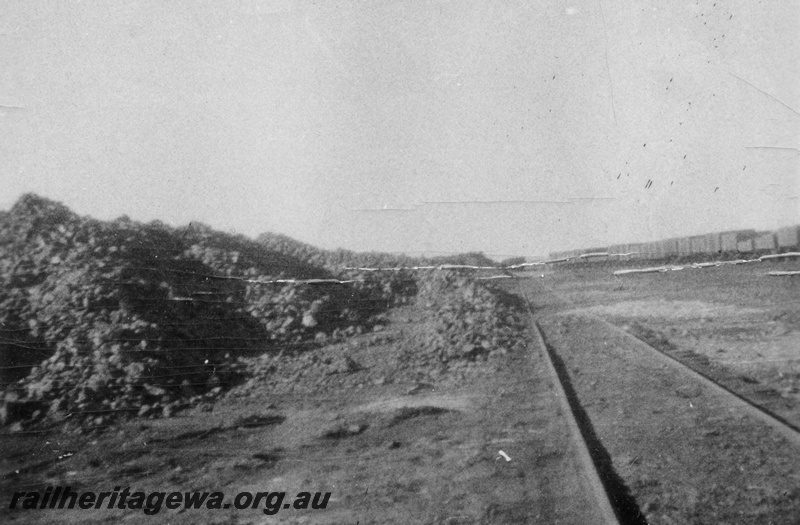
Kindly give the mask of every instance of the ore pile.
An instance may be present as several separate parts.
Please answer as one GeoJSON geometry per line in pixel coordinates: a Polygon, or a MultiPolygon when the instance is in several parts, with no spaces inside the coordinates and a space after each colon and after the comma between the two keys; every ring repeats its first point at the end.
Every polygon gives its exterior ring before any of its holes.
{"type": "Polygon", "coordinates": [[[429,362],[447,364],[456,361],[484,361],[490,356],[506,354],[525,342],[519,337],[524,328],[520,311],[501,300],[502,295],[456,271],[435,271],[420,280],[417,304],[430,311],[430,320],[423,324],[418,335],[416,357],[429,362]]]}
{"type": "Polygon", "coordinates": [[[217,395],[243,379],[236,357],[265,353],[311,341],[326,334],[342,334],[371,329],[372,318],[390,304],[397,288],[378,274],[353,284],[275,283],[280,279],[350,279],[245,238],[218,232],[199,224],[176,230],[157,221],[143,224],[122,217],[109,223],[77,215],[61,204],[28,193],[0,218],[0,369],[2,373],[1,422],[25,424],[68,420],[84,426],[99,426],[122,416],[167,415],[191,402],[217,395]]]}

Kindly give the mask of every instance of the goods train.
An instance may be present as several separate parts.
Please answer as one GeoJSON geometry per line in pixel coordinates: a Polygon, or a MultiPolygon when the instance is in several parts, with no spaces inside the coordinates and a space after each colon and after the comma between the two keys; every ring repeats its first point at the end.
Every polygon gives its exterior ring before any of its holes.
{"type": "Polygon", "coordinates": [[[550,260],[563,260],[567,262],[607,260],[630,260],[634,259],[655,260],[678,260],[693,261],[717,259],[746,258],[758,257],[763,255],[793,252],[800,252],[800,225],[786,227],[773,231],[739,230],[711,233],[686,237],[665,239],[646,243],[617,244],[606,247],[597,247],[586,249],[554,252],[550,254],[550,260]]]}

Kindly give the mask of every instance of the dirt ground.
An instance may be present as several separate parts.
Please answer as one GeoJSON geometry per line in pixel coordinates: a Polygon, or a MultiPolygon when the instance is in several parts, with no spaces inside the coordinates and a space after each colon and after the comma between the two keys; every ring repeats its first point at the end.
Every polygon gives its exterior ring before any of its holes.
{"type": "Polygon", "coordinates": [[[29,523],[302,523],[591,523],[597,521],[591,496],[539,353],[533,350],[495,360],[442,370],[428,366],[409,366],[403,358],[406,346],[425,314],[412,306],[394,311],[385,330],[315,350],[316,356],[285,357],[267,380],[244,385],[219,402],[167,419],[143,420],[90,437],[56,433],[4,436],[3,494],[24,490],[44,490],[47,485],[70,485],[75,490],[111,490],[116,485],[144,491],[223,491],[228,503],[238,491],[286,491],[290,496],[301,491],[331,492],[326,510],[283,510],[269,517],[261,509],[160,511],[155,517],[131,510],[51,511],[4,511],[4,520],[29,523]],[[358,364],[321,377],[303,370],[307,360],[334,359],[338,355],[358,364]]]}
{"type": "Polygon", "coordinates": [[[798,395],[800,353],[800,282],[765,276],[769,269],[797,269],[797,262],[766,266],[726,267],[615,278],[602,268],[586,268],[557,272],[525,285],[535,303],[547,342],[559,356],[592,430],[649,523],[795,523],[800,513],[800,456],[796,447],[735,407],[730,398],[718,395],[643,351],[625,332],[674,357],[797,426],[800,422],[798,395]]]}
{"type": "MultiPolygon", "coordinates": [[[[153,517],[134,510],[8,510],[5,498],[1,520],[18,523],[421,523],[440,524],[515,523],[597,523],[593,499],[541,356],[531,338],[523,351],[494,356],[487,361],[445,367],[415,360],[412,342],[427,313],[414,305],[392,310],[382,331],[364,334],[299,355],[264,361],[264,374],[220,399],[164,419],[141,419],[95,433],[25,432],[2,435],[2,494],[68,484],[75,490],[111,491],[115,485],[143,491],[223,491],[228,504],[237,492],[285,491],[288,499],[302,491],[331,493],[325,510],[283,509],[271,516],[259,509],[162,510],[153,517]],[[330,364],[322,374],[316,363],[330,364]]],[[[617,327],[731,381],[797,423],[800,369],[800,282],[764,276],[768,269],[800,269],[798,262],[766,266],[728,267],[613,278],[610,267],[562,268],[507,281],[508,290],[527,292],[546,337],[570,379],[606,472],[642,516],[630,523],[793,523],[800,510],[800,454],[761,425],[728,409],[726,402],[635,352],[617,327]],[[586,316],[598,316],[614,325],[598,325],[586,316]]]]}
{"type": "Polygon", "coordinates": [[[694,368],[714,378],[800,428],[800,277],[770,277],[765,274],[772,269],[795,270],[800,268],[799,262],[755,263],[749,266],[696,269],[664,274],[648,274],[609,279],[601,274],[593,281],[575,279],[567,290],[554,287],[562,301],[570,301],[569,311],[598,315],[694,368]],[[602,300],[597,296],[602,285],[602,300]],[[586,285],[582,294],[581,281],[586,285]]]}
{"type": "Polygon", "coordinates": [[[562,314],[541,319],[541,324],[548,342],[557,353],[584,410],[592,430],[609,456],[615,470],[629,490],[651,524],[755,523],[793,524],[800,512],[800,457],[795,446],[732,403],[730,397],[711,390],[638,347],[623,333],[600,321],[577,314],[562,314]]]}

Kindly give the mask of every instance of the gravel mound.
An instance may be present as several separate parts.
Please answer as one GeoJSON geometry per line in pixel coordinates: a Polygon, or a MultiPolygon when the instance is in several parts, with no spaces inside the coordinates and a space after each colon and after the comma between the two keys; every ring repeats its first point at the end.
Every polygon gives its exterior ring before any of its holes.
{"type": "Polygon", "coordinates": [[[501,300],[500,292],[478,282],[457,271],[436,271],[430,274],[420,283],[417,303],[432,313],[428,322],[424,323],[417,337],[417,350],[411,358],[446,364],[456,361],[485,361],[489,356],[502,355],[520,349],[525,345],[520,335],[525,330],[521,313],[501,300]]]}
{"type": "Polygon", "coordinates": [[[373,329],[375,316],[387,308],[398,293],[395,283],[374,277],[349,284],[275,283],[280,279],[350,279],[245,238],[219,232],[201,224],[177,230],[156,221],[145,225],[123,217],[109,222],[79,216],[58,203],[28,193],[0,218],[0,369],[3,381],[0,403],[2,423],[68,420],[82,426],[100,426],[117,417],[169,415],[188,403],[215,397],[247,376],[236,359],[240,356],[258,354],[330,337],[339,338],[373,329]]]}
{"type": "Polygon", "coordinates": [[[273,381],[295,383],[303,375],[322,385],[338,377],[354,375],[365,367],[334,344],[370,332],[380,340],[387,308],[414,302],[430,312],[403,359],[412,367],[436,367],[457,361],[476,362],[513,350],[521,324],[516,314],[498,300],[497,294],[456,271],[367,271],[347,268],[418,266],[432,264],[488,264],[482,254],[427,260],[387,254],[320,250],[283,236],[263,235],[258,241],[220,232],[200,223],[177,229],[156,221],[145,224],[124,217],[108,222],[78,216],[61,204],[28,193],[8,212],[0,213],[0,422],[20,429],[39,424],[68,423],[82,429],[102,427],[121,417],[163,417],[189,406],[205,404],[237,385],[273,381]],[[285,375],[289,362],[297,364],[285,375]]]}

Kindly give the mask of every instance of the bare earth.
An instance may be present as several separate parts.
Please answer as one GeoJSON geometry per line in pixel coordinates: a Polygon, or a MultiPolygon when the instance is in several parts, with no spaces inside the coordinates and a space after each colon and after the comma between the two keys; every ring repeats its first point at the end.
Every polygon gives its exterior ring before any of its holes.
{"type": "MultiPolygon", "coordinates": [[[[416,328],[425,321],[425,312],[409,305],[392,311],[386,329],[281,360],[263,381],[243,385],[222,399],[166,419],[142,419],[89,435],[56,432],[3,434],[0,464],[3,494],[67,484],[75,490],[111,491],[115,485],[143,491],[223,491],[229,503],[238,491],[286,491],[288,500],[301,491],[332,493],[326,510],[282,510],[272,516],[257,510],[162,510],[154,517],[132,510],[3,510],[1,520],[22,523],[432,523],[545,523],[586,524],[597,522],[596,506],[539,350],[531,337],[524,351],[447,369],[413,364],[407,359],[416,328]],[[320,361],[343,363],[339,370],[322,374],[310,364],[320,361]]],[[[719,268],[613,278],[609,268],[567,269],[508,281],[508,290],[527,293],[546,339],[568,377],[589,428],[623,496],[630,496],[637,518],[627,522],[660,524],[795,523],[800,513],[800,452],[770,429],[737,410],[721,397],[637,350],[628,333],[674,355],[796,424],[800,423],[800,282],[763,276],[768,269],[798,269],[799,263],[719,268]]]]}
{"type": "MultiPolygon", "coordinates": [[[[800,512],[800,451],[783,437],[740,409],[729,396],[721,396],[643,350],[630,334],[688,365],[800,429],[800,282],[765,276],[773,265],[754,265],[613,278],[599,268],[578,270],[527,284],[526,289],[537,304],[541,325],[548,343],[559,356],[598,439],[614,463],[614,469],[629,489],[649,523],[796,523],[800,512]]],[[[797,262],[773,266],[782,269],[797,269],[797,262]]]]}
{"type": "Polygon", "coordinates": [[[477,363],[433,377],[398,365],[397,358],[423,314],[410,307],[395,312],[386,333],[360,336],[344,346],[320,349],[318,353],[346,353],[363,367],[324,378],[296,376],[292,382],[243,387],[219,403],[168,419],[137,422],[99,436],[31,435],[5,436],[3,494],[19,490],[43,490],[48,485],[71,485],[74,490],[111,490],[116,485],[144,491],[223,491],[229,503],[239,491],[286,491],[290,497],[301,491],[332,492],[327,510],[301,511],[287,509],[268,517],[260,509],[167,511],[148,517],[140,511],[108,510],[75,511],[5,511],[5,519],[28,523],[104,523],[257,523],[594,523],[594,506],[544,367],[535,348],[523,355],[506,356],[501,362],[477,363]]]}

